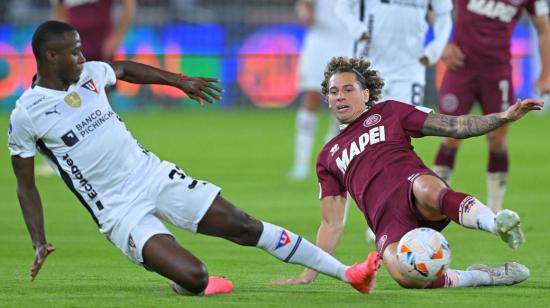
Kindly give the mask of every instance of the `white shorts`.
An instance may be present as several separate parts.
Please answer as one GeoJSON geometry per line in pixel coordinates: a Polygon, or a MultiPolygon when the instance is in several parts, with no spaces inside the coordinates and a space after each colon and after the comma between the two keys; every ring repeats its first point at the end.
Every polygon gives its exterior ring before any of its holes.
{"type": "Polygon", "coordinates": [[[155,234],[171,234],[160,219],[168,222],[179,228],[192,232],[196,232],[199,223],[221,190],[219,187],[210,183],[192,178],[174,164],[169,162],[162,162],[154,173],[152,183],[133,203],[130,212],[119,219],[111,232],[107,236],[130,260],[138,264],[143,264],[142,250],[146,242],[155,234]]]}
{"type": "Polygon", "coordinates": [[[425,84],[417,81],[411,80],[384,80],[385,84],[382,91],[381,99],[378,101],[394,100],[413,105],[418,106],[423,106],[424,102],[425,84]]]}

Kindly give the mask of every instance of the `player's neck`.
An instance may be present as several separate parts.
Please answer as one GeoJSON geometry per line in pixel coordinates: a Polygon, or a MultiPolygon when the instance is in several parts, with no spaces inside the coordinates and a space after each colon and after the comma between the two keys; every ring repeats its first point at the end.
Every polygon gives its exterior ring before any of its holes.
{"type": "Polygon", "coordinates": [[[35,85],[45,88],[60,91],[67,91],[70,85],[55,74],[53,74],[49,71],[45,69],[39,69],[36,76],[35,85]]]}

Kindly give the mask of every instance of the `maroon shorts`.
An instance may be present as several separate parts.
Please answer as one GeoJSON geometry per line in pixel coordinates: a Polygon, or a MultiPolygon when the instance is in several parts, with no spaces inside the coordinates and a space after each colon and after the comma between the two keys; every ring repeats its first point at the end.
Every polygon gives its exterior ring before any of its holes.
{"type": "Polygon", "coordinates": [[[426,220],[417,209],[412,198],[412,191],[413,181],[419,176],[424,174],[437,175],[431,171],[425,171],[410,176],[408,180],[401,183],[385,201],[382,208],[376,215],[372,225],[376,238],[376,246],[378,253],[382,256],[385,249],[391,243],[397,242],[408,232],[416,228],[423,227],[428,227],[438,231],[442,230],[447,226],[450,221],[449,219],[435,222],[426,220]]]}
{"type": "Polygon", "coordinates": [[[510,105],[515,103],[515,99],[512,82],[512,73],[511,69],[500,69],[496,72],[482,72],[469,70],[464,68],[456,71],[446,70],[440,90],[438,105],[440,113],[455,116],[468,114],[474,102],[478,101],[481,106],[483,114],[497,113],[506,110],[510,105]]]}

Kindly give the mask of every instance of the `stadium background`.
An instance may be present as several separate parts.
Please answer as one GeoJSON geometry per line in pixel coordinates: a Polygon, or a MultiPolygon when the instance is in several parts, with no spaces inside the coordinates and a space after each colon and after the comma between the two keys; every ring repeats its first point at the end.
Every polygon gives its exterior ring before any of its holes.
{"type": "MultiPolygon", "coordinates": [[[[0,136],[0,207],[0,307],[56,306],[67,307],[107,306],[112,307],[250,306],[329,307],[373,306],[394,307],[547,307],[550,302],[550,264],[549,253],[550,155],[550,113],[529,116],[512,127],[509,140],[511,166],[506,205],[521,214],[527,242],[519,251],[512,251],[491,235],[450,225],[444,232],[453,249],[453,268],[464,268],[476,262],[494,264],[513,260],[529,265],[532,277],[526,282],[510,288],[478,288],[447,290],[403,290],[382,270],[374,293],[366,298],[332,278],[321,277],[311,286],[271,286],[269,280],[290,278],[301,271],[300,267],[285,264],[256,249],[246,249],[218,239],[195,235],[171,228],[180,243],[204,261],[211,274],[228,276],[236,286],[232,295],[207,298],[180,298],[173,295],[162,277],[137,268],[105,240],[83,208],[57,177],[37,177],[45,212],[45,224],[48,238],[57,248],[33,283],[29,283],[28,272],[34,255],[18,203],[7,148],[7,133],[0,136]]],[[[286,177],[291,165],[296,105],[299,100],[295,88],[297,58],[304,31],[293,11],[294,1],[284,0],[171,0],[140,0],[135,22],[120,49],[119,58],[136,60],[187,73],[222,77],[226,92],[222,101],[204,110],[164,88],[120,84],[120,92],[113,94],[113,104],[139,142],[164,159],[176,162],[193,176],[213,182],[222,187],[224,196],[254,216],[284,226],[314,241],[319,222],[318,185],[313,175],[304,182],[292,182],[286,177]]],[[[34,28],[49,15],[48,0],[7,0],[0,2],[0,127],[8,127],[9,112],[35,72],[29,43],[34,28]]],[[[466,140],[457,158],[453,186],[456,190],[469,192],[483,200],[485,195],[486,142],[483,137],[466,140]]],[[[521,98],[531,95],[531,83],[538,71],[533,33],[527,21],[523,19],[514,35],[513,51],[516,74],[513,80],[521,98]]],[[[335,255],[347,264],[362,260],[374,246],[364,240],[365,222],[357,209],[351,208],[349,218],[335,255]]],[[[439,142],[437,138],[414,139],[415,150],[430,165],[439,142]]],[[[437,80],[441,74],[440,68],[429,73],[427,102],[434,102],[437,80]]],[[[326,127],[328,112],[321,119],[320,127],[326,127]]],[[[323,133],[320,129],[316,146],[320,147],[323,133]]]]}
{"type": "MultiPolygon", "coordinates": [[[[296,87],[298,57],[305,29],[298,20],[294,10],[294,0],[240,0],[234,1],[212,0],[140,0],[134,22],[115,58],[139,61],[174,71],[182,71],[191,75],[218,76],[223,80],[222,84],[226,92],[220,104],[222,108],[242,107],[279,108],[296,105],[299,98],[296,87]]],[[[35,67],[29,40],[36,26],[49,16],[49,0],[9,0],[0,2],[0,101],[2,110],[7,111],[12,109],[15,99],[29,86],[35,67]]],[[[539,70],[537,57],[531,57],[537,50],[533,29],[524,17],[515,31],[512,45],[515,89],[520,98],[533,95],[531,85],[539,70]]],[[[176,90],[158,86],[138,86],[120,82],[113,100],[117,110],[140,109],[154,103],[172,107],[181,106],[180,100],[183,95],[176,90]]],[[[429,106],[435,102],[437,88],[444,69],[442,64],[429,70],[425,103],[429,106]]]]}

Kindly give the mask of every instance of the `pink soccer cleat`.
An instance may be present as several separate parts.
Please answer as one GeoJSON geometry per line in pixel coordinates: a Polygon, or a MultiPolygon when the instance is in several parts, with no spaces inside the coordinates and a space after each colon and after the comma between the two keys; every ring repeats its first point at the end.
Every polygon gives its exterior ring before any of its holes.
{"type": "MultiPolygon", "coordinates": [[[[207,296],[217,294],[230,293],[233,289],[233,285],[231,281],[223,277],[209,277],[207,286],[202,295],[207,296]]],[[[186,290],[174,282],[170,280],[170,286],[175,293],[179,295],[195,295],[186,290]]]]}
{"type": "Polygon", "coordinates": [[[345,274],[349,282],[355,289],[361,293],[371,293],[375,286],[377,273],[382,261],[380,257],[377,252],[371,252],[366,260],[361,263],[353,265],[346,270],[345,274]]]}
{"type": "Polygon", "coordinates": [[[208,284],[204,292],[204,295],[207,296],[217,294],[230,293],[233,289],[233,285],[231,281],[223,277],[209,277],[208,284]]]}

